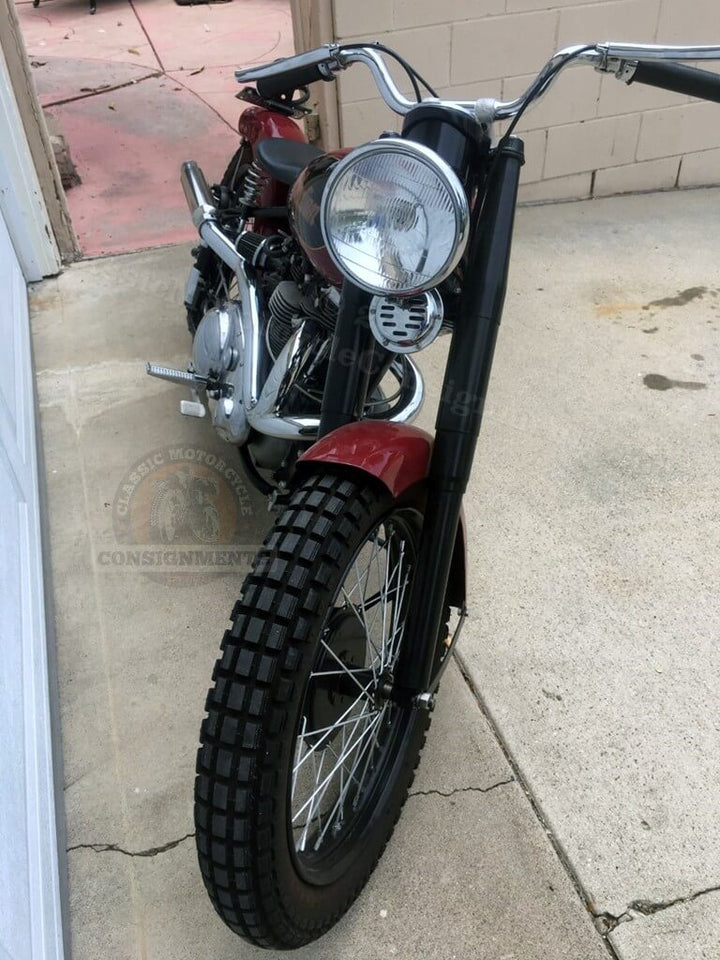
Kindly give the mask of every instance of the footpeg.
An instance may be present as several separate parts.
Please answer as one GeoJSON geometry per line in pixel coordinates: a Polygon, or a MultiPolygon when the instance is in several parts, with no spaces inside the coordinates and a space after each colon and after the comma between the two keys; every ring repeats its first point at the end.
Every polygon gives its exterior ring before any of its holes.
{"type": "Polygon", "coordinates": [[[148,375],[171,382],[204,388],[207,386],[207,378],[198,376],[197,374],[191,372],[179,370],[148,362],[146,365],[146,371],[148,375]]]}

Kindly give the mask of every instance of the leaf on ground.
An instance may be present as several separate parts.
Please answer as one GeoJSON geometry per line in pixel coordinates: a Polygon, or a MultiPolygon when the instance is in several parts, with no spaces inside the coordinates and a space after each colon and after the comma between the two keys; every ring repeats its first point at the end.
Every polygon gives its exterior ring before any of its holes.
{"type": "Polygon", "coordinates": [[[128,49],[128,53],[129,53],[136,56],[140,56],[140,51],[137,49],[133,47],[129,48],[128,49]]]}
{"type": "Polygon", "coordinates": [[[36,68],[40,67],[45,66],[47,62],[45,61],[34,60],[30,62],[31,67],[36,68]]]}
{"type": "Polygon", "coordinates": [[[195,70],[190,72],[189,76],[194,76],[199,74],[203,72],[205,68],[205,66],[201,66],[201,67],[195,70]]]}
{"type": "Polygon", "coordinates": [[[113,103],[109,103],[108,105],[108,109],[115,111],[116,109],[115,104],[113,103]]]}

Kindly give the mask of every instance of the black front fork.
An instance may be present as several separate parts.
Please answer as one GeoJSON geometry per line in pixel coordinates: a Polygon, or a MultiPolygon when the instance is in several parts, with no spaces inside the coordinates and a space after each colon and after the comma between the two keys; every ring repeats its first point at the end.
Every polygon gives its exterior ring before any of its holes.
{"type": "Polygon", "coordinates": [[[331,355],[321,408],[321,416],[318,437],[322,437],[338,427],[360,418],[365,403],[374,350],[374,340],[368,326],[368,309],[371,297],[350,283],[344,282],[339,311],[331,349],[331,355]]]}
{"type": "Polygon", "coordinates": [[[465,274],[462,304],[454,328],[436,422],[436,433],[429,473],[427,504],[407,623],[395,680],[398,697],[405,702],[430,689],[437,660],[437,643],[442,622],[448,580],[464,492],[470,477],[505,296],[520,171],[523,161],[523,142],[513,136],[491,158],[483,205],[474,228],[465,274]]]}

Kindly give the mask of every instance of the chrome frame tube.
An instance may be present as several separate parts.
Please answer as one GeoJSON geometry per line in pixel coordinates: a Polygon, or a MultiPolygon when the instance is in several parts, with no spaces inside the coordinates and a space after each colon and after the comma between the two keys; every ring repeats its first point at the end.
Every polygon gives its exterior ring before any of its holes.
{"type": "Polygon", "coordinates": [[[260,311],[260,302],[256,280],[254,274],[240,257],[241,262],[236,272],[241,308],[240,312],[244,343],[243,370],[243,402],[248,420],[258,401],[260,394],[260,351],[265,348],[261,334],[260,311]]]}
{"type": "MultiPolygon", "coordinates": [[[[291,389],[300,373],[305,357],[302,345],[303,330],[301,326],[292,335],[281,351],[263,387],[258,403],[248,414],[248,420],[251,427],[263,435],[286,440],[310,440],[317,436],[320,424],[320,415],[282,415],[282,399],[291,389]]],[[[397,423],[411,423],[417,416],[424,400],[424,385],[421,372],[408,356],[396,358],[391,365],[392,372],[403,386],[405,397],[381,417],[375,418],[397,423]]],[[[375,419],[370,416],[363,419],[375,419]]]]}

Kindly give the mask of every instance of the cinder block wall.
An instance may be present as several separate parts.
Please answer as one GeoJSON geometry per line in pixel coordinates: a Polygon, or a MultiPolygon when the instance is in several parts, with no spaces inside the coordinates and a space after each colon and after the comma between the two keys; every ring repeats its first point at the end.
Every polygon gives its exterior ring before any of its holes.
{"type": "MultiPolygon", "coordinates": [[[[447,0],[332,0],[334,33],[339,40],[376,39],[392,47],[410,61],[443,96],[460,100],[488,96],[509,100],[518,96],[554,51],[569,44],[607,40],[668,43],[720,43],[720,4],[715,0],[447,0]]],[[[539,104],[525,114],[518,129],[525,139],[527,160],[523,173],[521,200],[529,201],[583,198],[621,193],[720,183],[720,107],[648,87],[628,86],[587,66],[567,69],[539,104]]],[[[368,70],[356,64],[339,79],[338,100],[340,140],[346,146],[372,139],[383,129],[397,129],[397,120],[378,97],[368,70]]],[[[408,83],[403,79],[400,86],[409,93],[408,83]]]]}

